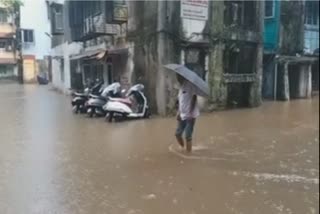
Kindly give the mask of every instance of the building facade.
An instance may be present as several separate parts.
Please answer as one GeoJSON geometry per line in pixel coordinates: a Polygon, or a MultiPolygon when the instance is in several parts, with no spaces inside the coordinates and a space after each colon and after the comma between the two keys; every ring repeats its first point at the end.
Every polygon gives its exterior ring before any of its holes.
{"type": "MultiPolygon", "coordinates": [[[[70,31],[68,13],[68,6],[69,2],[62,0],[53,0],[51,1],[47,1],[47,5],[49,13],[50,25],[51,44],[50,59],[50,78],[54,87],[64,93],[68,93],[72,87],[71,80],[71,74],[70,57],[75,54],[79,54],[82,48],[82,43],[72,42],[70,38],[70,31]]],[[[73,88],[78,88],[74,86],[73,88]]]]}
{"type": "Polygon", "coordinates": [[[93,82],[98,79],[103,81],[107,84],[117,81],[121,81],[124,87],[129,84],[127,78],[121,75],[126,68],[126,64],[128,56],[128,49],[125,41],[127,21],[127,8],[125,2],[117,1],[50,1],[49,6],[53,14],[51,18],[52,34],[52,48],[51,52],[52,58],[52,79],[54,86],[66,92],[70,89],[82,90],[84,86],[93,82]],[[63,30],[56,29],[55,16],[57,7],[60,7],[63,15],[63,30]]]}
{"type": "Polygon", "coordinates": [[[128,1],[129,12],[128,39],[132,47],[133,59],[133,82],[139,81],[145,84],[152,109],[161,114],[168,114],[174,110],[178,86],[174,75],[164,70],[163,65],[169,63],[176,63],[183,64],[192,69],[208,82],[210,89],[210,97],[206,106],[212,109],[247,106],[258,106],[261,102],[262,59],[263,43],[263,20],[261,16],[264,4],[259,1],[191,1],[186,0],[182,1],[128,1]],[[184,6],[204,8],[202,16],[190,16],[182,13],[184,6]]]}
{"type": "Polygon", "coordinates": [[[318,88],[318,68],[317,70],[318,58],[317,51],[319,47],[319,5],[318,1],[285,1],[271,0],[265,2],[265,20],[264,43],[264,61],[263,84],[263,97],[269,99],[273,99],[288,100],[292,98],[302,98],[311,97],[312,87],[315,89],[318,88]]]}
{"type": "Polygon", "coordinates": [[[17,80],[18,78],[18,68],[17,64],[18,60],[18,53],[16,50],[16,45],[15,41],[16,33],[16,27],[14,17],[8,10],[4,5],[0,5],[0,79],[8,79],[17,80]]]}
{"type": "MultiPolygon", "coordinates": [[[[261,101],[263,34],[263,23],[264,3],[260,1],[193,1],[189,0],[177,1],[61,1],[49,1],[49,8],[53,11],[56,6],[60,7],[63,15],[63,32],[59,30],[51,33],[52,80],[54,85],[64,91],[71,89],[81,89],[84,85],[97,79],[102,79],[108,84],[118,80],[124,88],[132,84],[141,83],[145,85],[145,92],[149,99],[151,110],[162,115],[170,114],[175,108],[178,85],[174,74],[164,70],[163,65],[170,63],[176,63],[183,64],[193,70],[210,85],[210,98],[206,100],[200,100],[205,108],[216,109],[234,107],[251,107],[260,105],[261,101]],[[189,7],[201,8],[201,15],[188,14],[189,7]]],[[[55,24],[56,18],[51,16],[51,32],[55,24]]]]}
{"type": "Polygon", "coordinates": [[[49,70],[49,65],[50,45],[51,41],[50,36],[50,25],[47,8],[45,0],[29,0],[24,2],[24,4],[20,8],[20,37],[22,53],[23,63],[23,75],[24,83],[32,83],[36,81],[36,76],[39,75],[48,76],[49,70]]]}

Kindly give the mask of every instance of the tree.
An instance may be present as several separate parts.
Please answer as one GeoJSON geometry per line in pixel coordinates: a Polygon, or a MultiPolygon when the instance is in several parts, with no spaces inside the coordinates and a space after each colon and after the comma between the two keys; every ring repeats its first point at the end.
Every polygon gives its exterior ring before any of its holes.
{"type": "Polygon", "coordinates": [[[16,17],[17,9],[21,7],[19,6],[23,6],[23,1],[21,0],[0,0],[0,5],[4,7],[4,8],[7,12],[9,14],[14,16],[15,17],[16,17]]]}

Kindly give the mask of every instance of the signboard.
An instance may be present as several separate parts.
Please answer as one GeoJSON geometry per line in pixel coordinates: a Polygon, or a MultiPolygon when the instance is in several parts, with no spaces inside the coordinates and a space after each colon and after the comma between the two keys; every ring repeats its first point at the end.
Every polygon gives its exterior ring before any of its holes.
{"type": "Polygon", "coordinates": [[[196,20],[205,21],[208,19],[208,9],[209,1],[207,0],[181,0],[181,18],[190,19],[196,20]]]}
{"type": "Polygon", "coordinates": [[[113,12],[113,21],[120,22],[126,22],[128,19],[128,10],[127,6],[119,4],[114,3],[113,12]]]}

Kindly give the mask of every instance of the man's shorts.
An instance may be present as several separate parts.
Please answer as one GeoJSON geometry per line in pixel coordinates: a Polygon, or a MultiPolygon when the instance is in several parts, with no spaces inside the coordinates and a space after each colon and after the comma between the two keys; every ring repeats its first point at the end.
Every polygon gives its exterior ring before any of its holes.
{"type": "Polygon", "coordinates": [[[182,120],[178,121],[178,126],[176,132],[176,136],[181,137],[184,132],[185,136],[186,141],[190,141],[192,140],[192,136],[195,122],[195,119],[191,119],[187,120],[182,120]]]}

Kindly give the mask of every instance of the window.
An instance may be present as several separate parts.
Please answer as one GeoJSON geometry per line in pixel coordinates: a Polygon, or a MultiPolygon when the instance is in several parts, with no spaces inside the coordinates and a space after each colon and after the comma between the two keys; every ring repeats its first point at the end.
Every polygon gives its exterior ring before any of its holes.
{"type": "Polygon", "coordinates": [[[8,21],[8,17],[6,11],[4,9],[0,9],[0,23],[7,23],[8,21]]]}
{"type": "Polygon", "coordinates": [[[231,27],[232,26],[236,26],[240,27],[244,29],[254,29],[256,26],[256,12],[255,14],[256,8],[256,1],[248,0],[244,0],[246,1],[224,1],[225,9],[224,14],[224,18],[225,26],[231,27]]]}
{"type": "Polygon", "coordinates": [[[305,8],[305,24],[309,25],[313,25],[317,26],[319,22],[319,2],[317,1],[306,1],[305,8]]]}
{"type": "Polygon", "coordinates": [[[25,29],[22,31],[23,36],[22,34],[23,42],[26,43],[34,43],[34,32],[33,30],[25,29]]]}
{"type": "Polygon", "coordinates": [[[6,41],[2,40],[0,40],[0,49],[5,49],[6,47],[6,41]]]}
{"type": "Polygon", "coordinates": [[[9,77],[14,75],[13,72],[13,67],[8,65],[0,65],[0,77],[5,77],[3,78],[9,77]]]}
{"type": "Polygon", "coordinates": [[[54,15],[54,19],[55,25],[56,30],[62,30],[63,28],[63,19],[62,6],[60,5],[56,7],[55,6],[53,11],[54,15]]]}
{"type": "Polygon", "coordinates": [[[266,0],[265,3],[265,18],[273,18],[274,16],[275,3],[274,0],[266,0]]]}

